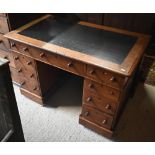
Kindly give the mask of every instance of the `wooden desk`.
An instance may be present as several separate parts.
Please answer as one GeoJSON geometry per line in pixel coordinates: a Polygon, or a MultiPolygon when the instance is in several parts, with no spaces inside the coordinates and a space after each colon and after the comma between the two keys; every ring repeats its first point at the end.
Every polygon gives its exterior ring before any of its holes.
{"type": "Polygon", "coordinates": [[[57,82],[61,77],[62,72],[56,68],[58,68],[83,77],[84,78],[82,111],[80,117],[79,122],[85,126],[99,133],[110,137],[113,133],[121,108],[126,99],[137,67],[140,61],[144,51],[148,44],[150,39],[150,36],[99,25],[88,23],[87,22],[71,23],[61,20],[55,20],[52,15],[47,15],[5,35],[10,40],[16,66],[17,67],[21,83],[21,93],[30,98],[42,104],[45,103],[47,90],[51,87],[54,89],[57,82]],[[52,67],[45,67],[43,64],[48,64],[52,67]],[[50,84],[48,85],[49,81],[50,79],[50,84]]]}

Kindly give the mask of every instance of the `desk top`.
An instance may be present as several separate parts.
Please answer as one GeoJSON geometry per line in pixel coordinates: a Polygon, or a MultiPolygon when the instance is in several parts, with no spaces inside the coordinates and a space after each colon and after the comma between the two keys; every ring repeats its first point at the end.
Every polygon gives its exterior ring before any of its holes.
{"type": "Polygon", "coordinates": [[[137,64],[143,53],[149,41],[150,37],[146,35],[141,34],[108,27],[89,23],[85,22],[72,23],[59,19],[60,20],[54,19],[52,15],[47,15],[24,26],[6,35],[6,37],[15,40],[25,43],[28,43],[33,46],[37,47],[59,54],[81,61],[97,66],[107,69],[113,70],[115,72],[129,76],[132,72],[137,64]]]}

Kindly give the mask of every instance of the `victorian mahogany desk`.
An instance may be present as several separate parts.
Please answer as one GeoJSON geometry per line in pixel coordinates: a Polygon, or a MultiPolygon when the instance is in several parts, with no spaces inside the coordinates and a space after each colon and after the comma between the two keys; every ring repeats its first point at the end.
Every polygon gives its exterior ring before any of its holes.
{"type": "Polygon", "coordinates": [[[86,22],[71,23],[61,19],[57,20],[51,15],[46,15],[20,28],[5,35],[11,42],[11,47],[21,83],[21,93],[30,98],[42,104],[44,104],[46,100],[46,94],[50,88],[55,89],[55,86],[63,73],[60,70],[64,70],[80,76],[84,78],[82,111],[80,115],[79,122],[85,126],[109,137],[112,135],[120,110],[126,98],[133,79],[134,74],[142,56],[144,51],[148,44],[150,37],[146,35],[94,24],[86,22]],[[48,64],[49,68],[44,64],[48,64]]]}

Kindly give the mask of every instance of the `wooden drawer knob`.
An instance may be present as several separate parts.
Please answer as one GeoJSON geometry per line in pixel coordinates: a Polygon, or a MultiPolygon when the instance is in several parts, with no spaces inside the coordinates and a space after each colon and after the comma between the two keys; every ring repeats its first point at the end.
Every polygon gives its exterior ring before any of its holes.
{"type": "Polygon", "coordinates": [[[33,62],[29,61],[28,60],[27,65],[31,65],[32,63],[33,62]]]}
{"type": "Polygon", "coordinates": [[[34,77],[34,74],[32,74],[31,73],[30,78],[34,77]]]}
{"type": "Polygon", "coordinates": [[[115,77],[111,77],[110,80],[112,82],[113,82],[117,79],[115,77]]]}
{"type": "Polygon", "coordinates": [[[22,72],[22,71],[21,67],[18,71],[18,73],[22,72]]]}
{"type": "Polygon", "coordinates": [[[4,59],[8,59],[8,57],[6,56],[3,57],[4,59]]]}
{"type": "Polygon", "coordinates": [[[89,112],[87,110],[84,114],[85,116],[89,116],[89,112]]]}
{"type": "Polygon", "coordinates": [[[105,109],[110,110],[111,109],[111,105],[109,104],[108,103],[105,107],[105,109]]]}
{"type": "Polygon", "coordinates": [[[94,85],[93,84],[89,84],[88,86],[90,89],[94,88],[94,85]]]}
{"type": "Polygon", "coordinates": [[[24,80],[21,84],[22,86],[25,85],[25,81],[24,80]]]}
{"type": "Polygon", "coordinates": [[[92,101],[92,97],[91,96],[87,98],[87,102],[91,102],[92,101]]]}
{"type": "Polygon", "coordinates": [[[106,124],[107,122],[107,120],[105,118],[102,122],[102,124],[106,124]]]}
{"type": "Polygon", "coordinates": [[[24,47],[23,50],[25,52],[29,50],[27,47],[24,47]]]}
{"type": "Polygon", "coordinates": [[[45,53],[41,53],[40,56],[41,57],[45,57],[45,53]]]}
{"type": "Polygon", "coordinates": [[[112,91],[110,91],[110,95],[114,95],[114,92],[112,91]]]}
{"type": "Polygon", "coordinates": [[[18,60],[20,58],[17,56],[13,58],[15,59],[13,60],[18,60]]]}
{"type": "Polygon", "coordinates": [[[89,73],[92,75],[95,74],[95,70],[93,69],[91,70],[90,71],[89,73]]]}
{"type": "Polygon", "coordinates": [[[69,67],[73,67],[73,63],[71,62],[70,62],[66,65],[69,67]]]}
{"type": "Polygon", "coordinates": [[[103,72],[104,75],[107,75],[107,72],[103,72]]]}
{"type": "Polygon", "coordinates": [[[37,90],[37,87],[34,87],[33,90],[37,90]]]}
{"type": "Polygon", "coordinates": [[[15,43],[11,43],[11,47],[15,47],[17,45],[15,43]]]}

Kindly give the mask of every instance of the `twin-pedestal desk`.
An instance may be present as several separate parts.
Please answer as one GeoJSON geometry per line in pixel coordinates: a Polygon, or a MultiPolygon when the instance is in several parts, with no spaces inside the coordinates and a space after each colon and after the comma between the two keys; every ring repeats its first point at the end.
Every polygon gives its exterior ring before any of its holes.
{"type": "Polygon", "coordinates": [[[122,106],[129,94],[133,79],[135,73],[144,51],[148,44],[150,39],[150,37],[146,35],[113,28],[89,23],[85,22],[71,23],[60,19],[58,20],[51,15],[46,15],[20,28],[5,35],[10,41],[13,54],[16,66],[18,69],[19,77],[21,84],[21,93],[35,101],[44,105],[47,99],[47,95],[51,89],[56,91],[56,86],[59,85],[59,81],[65,76],[63,71],[66,71],[77,75],[83,77],[84,81],[83,88],[82,111],[80,115],[79,122],[85,126],[103,135],[110,137],[112,136],[122,106]]]}

